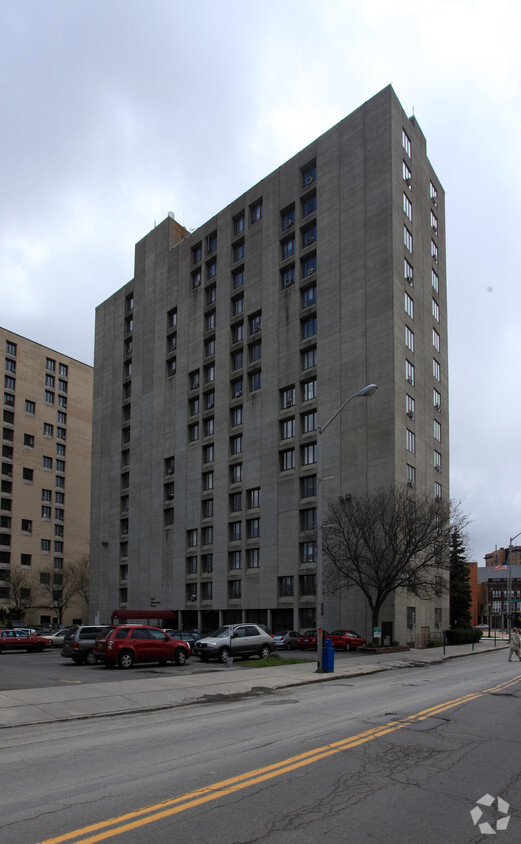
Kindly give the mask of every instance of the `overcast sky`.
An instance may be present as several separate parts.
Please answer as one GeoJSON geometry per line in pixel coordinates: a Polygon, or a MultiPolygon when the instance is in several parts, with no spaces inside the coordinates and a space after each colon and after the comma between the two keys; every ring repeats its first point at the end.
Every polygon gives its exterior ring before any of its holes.
{"type": "Polygon", "coordinates": [[[391,82],[407,114],[414,113],[426,137],[430,159],[446,191],[451,433],[451,494],[470,517],[468,556],[478,560],[521,530],[520,374],[519,333],[521,298],[519,267],[521,180],[519,164],[521,131],[521,3],[517,0],[342,0],[266,0],[256,3],[198,0],[0,0],[0,155],[0,325],[89,364],[93,361],[94,307],[133,277],[134,244],[171,211],[187,228],[195,228],[391,82]]]}

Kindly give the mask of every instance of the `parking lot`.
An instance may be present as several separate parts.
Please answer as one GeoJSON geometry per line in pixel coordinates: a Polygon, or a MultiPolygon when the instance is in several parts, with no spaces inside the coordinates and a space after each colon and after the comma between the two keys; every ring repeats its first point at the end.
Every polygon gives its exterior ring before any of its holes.
{"type": "MultiPolygon", "coordinates": [[[[178,666],[171,664],[164,666],[152,663],[135,665],[131,670],[109,669],[99,664],[94,666],[76,665],[69,659],[62,658],[59,648],[53,648],[42,653],[4,652],[0,655],[0,691],[17,689],[40,688],[72,684],[76,685],[109,682],[132,679],[142,679],[148,676],[186,674],[246,670],[245,665],[254,666],[257,660],[253,658],[247,661],[236,659],[232,667],[222,665],[214,661],[204,664],[199,659],[192,656],[186,665],[178,666]]],[[[316,651],[286,651],[276,650],[281,659],[304,659],[314,662],[317,658],[316,651]]],[[[364,651],[345,652],[336,650],[335,661],[356,660],[364,651]]]]}

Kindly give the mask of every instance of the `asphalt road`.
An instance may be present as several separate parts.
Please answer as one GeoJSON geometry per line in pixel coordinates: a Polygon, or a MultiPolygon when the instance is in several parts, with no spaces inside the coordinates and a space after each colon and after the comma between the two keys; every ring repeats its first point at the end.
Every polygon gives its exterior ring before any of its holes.
{"type": "Polygon", "coordinates": [[[491,839],[473,821],[471,812],[486,793],[494,797],[494,806],[477,808],[484,813],[479,822],[495,828],[498,820],[509,818],[507,829],[496,831],[498,844],[521,841],[521,790],[519,722],[521,695],[520,664],[506,662],[504,652],[491,652],[474,659],[463,659],[310,686],[296,687],[250,697],[127,716],[11,729],[0,733],[3,775],[0,840],[15,844],[51,843],[63,834],[73,844],[110,840],[134,844],[165,844],[184,840],[196,844],[253,844],[314,844],[322,838],[331,844],[378,842],[406,844],[463,844],[491,839]],[[510,805],[501,815],[495,799],[499,796],[510,805]]]}

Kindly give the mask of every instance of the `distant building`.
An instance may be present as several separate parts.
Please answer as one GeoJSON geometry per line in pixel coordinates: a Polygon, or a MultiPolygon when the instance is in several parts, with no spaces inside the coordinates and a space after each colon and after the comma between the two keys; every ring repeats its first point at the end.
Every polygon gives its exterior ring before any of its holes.
{"type": "MultiPolygon", "coordinates": [[[[316,624],[317,431],[349,395],[374,381],[379,391],[372,399],[356,399],[331,425],[322,441],[324,513],[328,501],[408,483],[411,492],[449,500],[449,423],[444,190],[427,157],[425,138],[415,118],[408,118],[389,86],[190,234],[170,216],[136,244],[134,278],[97,308],[96,322],[93,429],[91,552],[91,615],[106,621],[117,607],[176,609],[183,626],[211,627],[241,621],[260,621],[274,629],[303,629],[316,624]]],[[[442,589],[427,602],[405,589],[391,596],[381,615],[382,633],[404,643],[448,624],[448,597],[442,589]]],[[[354,591],[343,597],[324,595],[324,625],[329,629],[345,625],[372,636],[371,619],[365,599],[354,591]]]]}
{"type": "MultiPolygon", "coordinates": [[[[521,603],[521,564],[515,563],[510,568],[506,566],[498,570],[488,564],[484,567],[478,567],[477,571],[478,589],[478,613],[479,623],[488,623],[492,629],[508,629],[509,612],[511,617],[511,624],[520,623],[521,603]]],[[[513,559],[518,559],[521,548],[517,546],[514,550],[513,559]]]]}
{"type": "MultiPolygon", "coordinates": [[[[39,581],[51,577],[55,591],[61,590],[63,563],[75,562],[89,555],[91,420],[92,406],[92,367],[0,327],[0,341],[4,359],[4,371],[0,527],[0,607],[6,609],[13,604],[10,580],[16,581],[29,605],[24,620],[29,624],[49,624],[58,620],[51,601],[40,594],[39,581]]],[[[83,601],[75,598],[66,611],[63,621],[86,620],[88,609],[83,601]]]]}

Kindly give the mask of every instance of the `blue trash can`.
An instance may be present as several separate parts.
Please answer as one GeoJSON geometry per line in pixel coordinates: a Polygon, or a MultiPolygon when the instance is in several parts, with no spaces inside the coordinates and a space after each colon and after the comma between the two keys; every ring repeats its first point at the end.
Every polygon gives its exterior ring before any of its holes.
{"type": "Polygon", "coordinates": [[[332,639],[326,638],[324,646],[322,649],[322,669],[324,673],[334,673],[334,649],[332,645],[332,639]]]}

